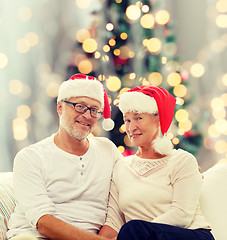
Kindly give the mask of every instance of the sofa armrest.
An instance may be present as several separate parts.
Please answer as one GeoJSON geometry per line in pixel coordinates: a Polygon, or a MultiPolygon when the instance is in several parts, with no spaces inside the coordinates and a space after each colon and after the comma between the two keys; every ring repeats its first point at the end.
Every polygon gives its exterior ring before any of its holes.
{"type": "Polygon", "coordinates": [[[13,173],[11,172],[4,172],[0,173],[0,240],[6,240],[6,234],[8,226],[8,223],[10,216],[14,210],[15,206],[15,198],[13,190],[13,173]]]}

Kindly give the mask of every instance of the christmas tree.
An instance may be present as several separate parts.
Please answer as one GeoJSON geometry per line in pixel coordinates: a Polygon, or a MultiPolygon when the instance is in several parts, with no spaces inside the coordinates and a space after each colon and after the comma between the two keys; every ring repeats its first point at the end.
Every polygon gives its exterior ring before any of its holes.
{"type": "Polygon", "coordinates": [[[115,127],[110,133],[108,137],[116,144],[124,155],[132,154],[134,149],[126,135],[121,113],[118,109],[118,97],[125,91],[133,87],[141,85],[154,85],[163,87],[176,97],[177,101],[173,123],[168,134],[175,148],[182,148],[196,155],[202,143],[202,136],[198,129],[197,124],[191,121],[187,109],[194,98],[193,93],[188,91],[189,79],[189,74],[181,65],[177,56],[177,48],[176,37],[174,31],[174,23],[171,21],[169,12],[165,8],[164,1],[148,1],[108,0],[103,3],[103,8],[99,11],[93,13],[94,19],[92,26],[87,30],[83,29],[77,33],[77,42],[73,51],[73,55],[68,68],[68,77],[75,73],[79,72],[92,75],[97,77],[103,82],[106,87],[112,109],[112,117],[115,122],[115,127]]]}

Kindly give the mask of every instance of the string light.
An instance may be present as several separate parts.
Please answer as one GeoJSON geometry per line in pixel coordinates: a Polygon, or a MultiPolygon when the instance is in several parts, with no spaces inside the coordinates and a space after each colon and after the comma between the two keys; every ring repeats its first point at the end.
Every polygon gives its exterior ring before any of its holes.
{"type": "Polygon", "coordinates": [[[108,23],[106,24],[106,28],[108,31],[112,31],[114,29],[114,25],[112,23],[108,23]]]}

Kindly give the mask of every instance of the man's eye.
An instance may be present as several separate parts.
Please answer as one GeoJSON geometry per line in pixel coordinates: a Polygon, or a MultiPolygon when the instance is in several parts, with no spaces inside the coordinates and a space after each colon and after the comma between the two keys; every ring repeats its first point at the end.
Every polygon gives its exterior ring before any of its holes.
{"type": "Polygon", "coordinates": [[[80,104],[78,104],[75,106],[79,109],[84,109],[85,106],[80,104]]]}

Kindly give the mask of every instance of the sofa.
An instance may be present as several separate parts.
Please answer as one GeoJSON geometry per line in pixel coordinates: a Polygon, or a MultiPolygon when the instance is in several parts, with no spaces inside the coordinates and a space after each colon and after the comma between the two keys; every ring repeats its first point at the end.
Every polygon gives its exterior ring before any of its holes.
{"type": "MultiPolygon", "coordinates": [[[[215,237],[215,240],[227,240],[227,163],[223,164],[218,164],[214,166],[202,174],[204,175],[200,203],[201,201],[201,209],[208,222],[212,225],[212,232],[215,237]]],[[[13,189],[12,172],[1,172],[0,175],[0,240],[6,240],[6,234],[9,217],[14,210],[15,204],[15,199],[13,189]]]]}
{"type": "Polygon", "coordinates": [[[13,212],[15,205],[15,199],[13,189],[13,183],[12,179],[13,177],[13,173],[11,172],[1,172],[0,175],[0,240],[6,240],[6,234],[8,223],[8,221],[12,212],[13,212]]]}

